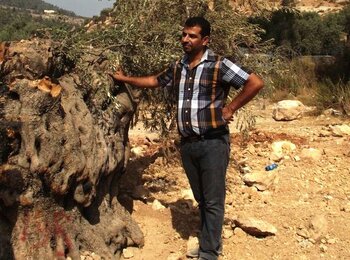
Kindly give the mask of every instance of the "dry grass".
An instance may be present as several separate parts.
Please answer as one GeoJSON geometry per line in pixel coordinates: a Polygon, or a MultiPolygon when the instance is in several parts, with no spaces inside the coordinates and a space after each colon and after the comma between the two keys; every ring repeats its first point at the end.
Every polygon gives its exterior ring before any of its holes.
{"type": "Polygon", "coordinates": [[[316,64],[316,61],[309,57],[301,57],[303,58],[294,59],[287,65],[288,69],[281,74],[277,74],[272,81],[273,85],[270,91],[270,96],[273,102],[288,99],[296,99],[308,106],[316,106],[319,111],[329,108],[339,109],[344,115],[350,115],[350,82],[345,83],[341,81],[335,82],[330,79],[317,74],[317,66],[323,64],[316,64]]]}

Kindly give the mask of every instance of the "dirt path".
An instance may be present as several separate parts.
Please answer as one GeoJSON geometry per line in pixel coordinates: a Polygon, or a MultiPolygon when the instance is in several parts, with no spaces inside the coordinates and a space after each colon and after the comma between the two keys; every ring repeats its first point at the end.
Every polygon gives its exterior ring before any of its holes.
{"type": "MultiPolygon", "coordinates": [[[[305,116],[301,119],[288,122],[275,122],[271,116],[272,107],[262,110],[258,104],[251,109],[258,115],[256,129],[250,133],[249,141],[243,144],[241,136],[236,133],[231,133],[231,161],[227,176],[227,194],[224,233],[224,254],[220,259],[350,259],[350,227],[349,223],[350,213],[350,136],[334,136],[330,130],[330,125],[345,124],[350,125],[350,120],[331,116],[305,116]],[[270,173],[266,173],[266,179],[273,177],[268,188],[263,192],[254,187],[249,187],[243,180],[244,175],[243,168],[248,169],[253,172],[264,172],[264,167],[271,162],[271,143],[283,140],[289,141],[296,145],[296,149],[285,153],[283,159],[278,162],[278,168],[270,173]],[[252,217],[270,224],[277,229],[276,235],[262,238],[250,235],[239,228],[234,228],[233,221],[238,216],[252,217]],[[320,157],[312,159],[305,157],[304,151],[311,148],[317,149],[320,157]],[[237,167],[237,162],[241,162],[241,167],[237,167]]],[[[120,199],[140,225],[145,235],[145,245],[142,249],[128,248],[122,258],[150,260],[156,259],[165,260],[186,259],[185,254],[189,238],[196,236],[198,220],[196,204],[192,201],[187,180],[178,161],[174,160],[169,164],[164,163],[162,153],[158,152],[161,146],[155,133],[146,132],[136,128],[129,133],[132,145],[140,149],[141,156],[130,161],[128,172],[123,177],[120,199]]]]}

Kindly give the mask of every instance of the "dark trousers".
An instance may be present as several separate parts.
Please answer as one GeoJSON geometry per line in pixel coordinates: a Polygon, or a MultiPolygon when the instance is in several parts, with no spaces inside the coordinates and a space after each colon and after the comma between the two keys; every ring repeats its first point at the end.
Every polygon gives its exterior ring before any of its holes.
{"type": "Polygon", "coordinates": [[[210,260],[216,260],[218,257],[218,252],[221,246],[222,227],[224,218],[225,196],[225,186],[226,172],[229,160],[229,153],[230,149],[229,140],[229,135],[226,134],[214,139],[206,139],[190,142],[183,141],[181,144],[181,154],[183,166],[187,176],[195,198],[199,204],[201,221],[201,232],[199,240],[200,248],[199,252],[201,257],[210,260]]]}

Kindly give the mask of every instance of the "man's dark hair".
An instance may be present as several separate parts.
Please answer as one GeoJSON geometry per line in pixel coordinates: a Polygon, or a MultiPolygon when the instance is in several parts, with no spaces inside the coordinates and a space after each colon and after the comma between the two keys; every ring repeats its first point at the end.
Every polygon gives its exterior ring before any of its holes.
{"type": "Polygon", "coordinates": [[[201,28],[201,32],[200,33],[202,37],[209,36],[210,36],[211,31],[211,27],[210,24],[205,18],[201,17],[191,17],[186,20],[185,25],[187,27],[191,27],[198,26],[201,28]]]}

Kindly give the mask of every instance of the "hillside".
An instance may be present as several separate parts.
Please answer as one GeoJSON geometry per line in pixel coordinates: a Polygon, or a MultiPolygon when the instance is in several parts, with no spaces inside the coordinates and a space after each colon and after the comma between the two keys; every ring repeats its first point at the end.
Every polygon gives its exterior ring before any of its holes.
{"type": "Polygon", "coordinates": [[[74,27],[82,25],[85,21],[84,18],[78,17],[72,12],[67,11],[46,3],[40,0],[30,1],[14,0],[16,1],[0,0],[0,22],[1,26],[0,31],[0,41],[9,41],[27,39],[34,35],[38,36],[47,34],[45,31],[51,31],[54,35],[56,30],[57,31],[65,32],[70,30],[74,27]],[[53,10],[53,13],[46,13],[45,10],[53,10]]]}
{"type": "Polygon", "coordinates": [[[331,12],[338,11],[344,7],[344,5],[349,4],[350,2],[349,0],[284,0],[286,1],[274,0],[266,1],[260,0],[256,1],[246,0],[230,0],[230,3],[236,11],[245,13],[252,14],[257,11],[263,9],[275,9],[279,8],[284,5],[284,6],[288,6],[293,7],[300,11],[305,12],[316,12],[322,14],[331,12]]]}
{"type": "Polygon", "coordinates": [[[54,10],[61,14],[67,15],[68,16],[76,16],[74,12],[68,11],[60,8],[56,6],[45,2],[41,0],[33,0],[29,1],[25,0],[0,0],[0,6],[10,7],[14,7],[22,9],[36,11],[41,13],[45,10],[54,10]]]}
{"type": "MultiPolygon", "coordinates": [[[[252,0],[229,0],[230,5],[232,6],[233,10],[239,13],[244,14],[248,16],[253,15],[258,15],[262,12],[266,10],[276,10],[284,6],[289,7],[295,8],[301,12],[315,12],[321,15],[324,14],[340,11],[342,9],[347,5],[350,4],[350,0],[267,0],[269,1],[261,0],[254,1],[252,0]]],[[[90,21],[86,26],[89,32],[97,29],[102,29],[109,26],[114,23],[115,10],[111,10],[113,11],[109,13],[101,13],[101,16],[90,21]]],[[[215,0],[209,0],[209,6],[213,7],[215,0]]]]}

